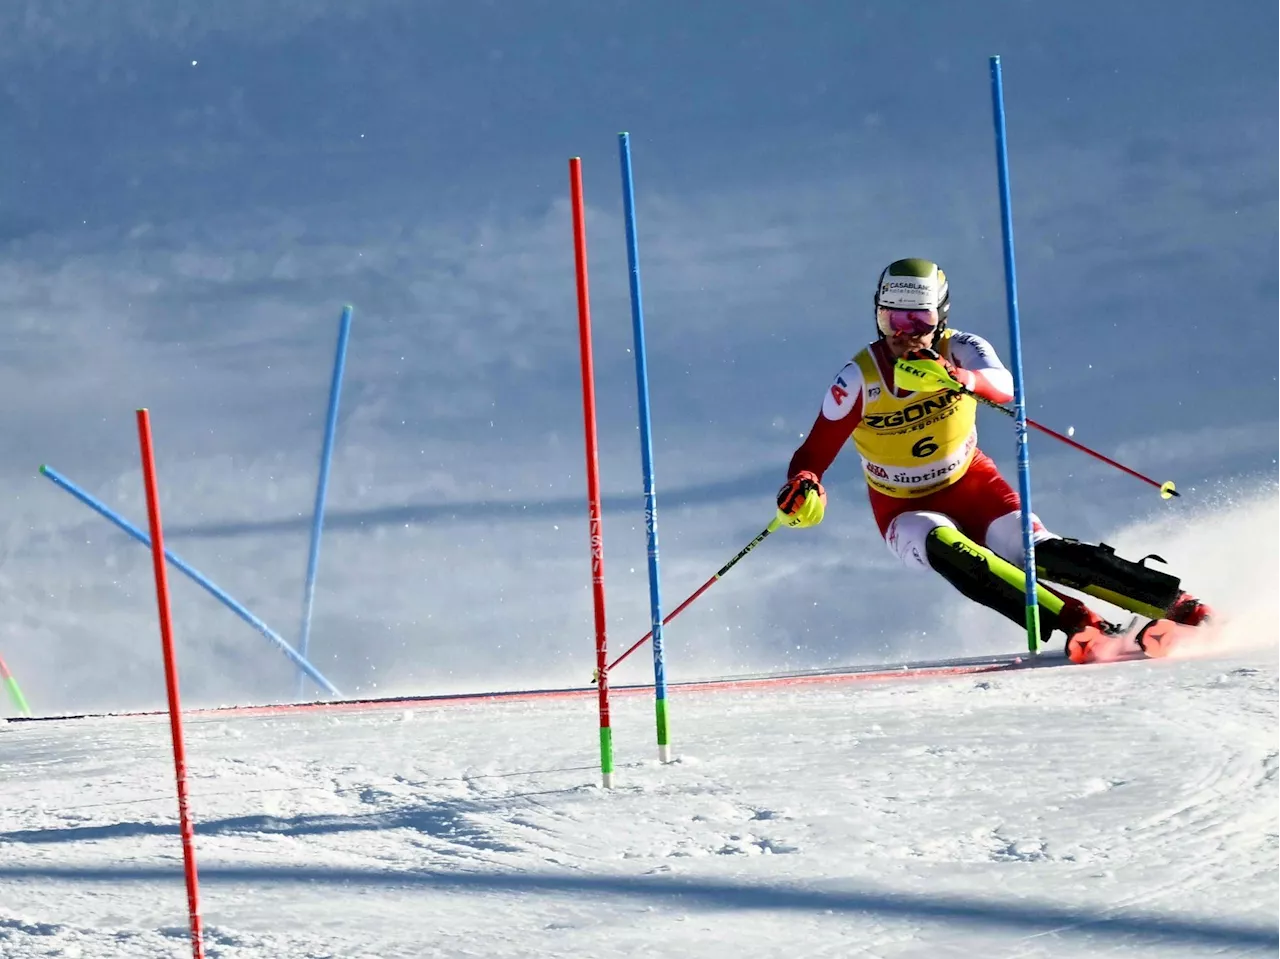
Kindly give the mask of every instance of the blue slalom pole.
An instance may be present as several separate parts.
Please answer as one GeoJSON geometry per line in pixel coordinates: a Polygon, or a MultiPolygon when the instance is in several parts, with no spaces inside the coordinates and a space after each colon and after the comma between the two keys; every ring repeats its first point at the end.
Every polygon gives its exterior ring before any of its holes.
{"type": "MultiPolygon", "coordinates": [[[[165,556],[168,561],[227,606],[238,616],[261,633],[310,676],[319,686],[332,695],[340,695],[339,691],[312,665],[266,624],[202,574],[190,566],[166,548],[165,556]]],[[[150,537],[51,467],[42,464],[40,473],[150,549],[150,537]]]]}
{"type": "Polygon", "coordinates": [[[1018,305],[1010,185],[1001,63],[1000,56],[990,57],[990,70],[1002,222],[1003,252],[1011,352],[1011,363],[1014,382],[1014,411],[1023,543],[1026,596],[1026,621],[1028,649],[1033,653],[1038,652],[1039,634],[1039,610],[1036,595],[1036,568],[1032,518],[1028,432],[1018,305]]]}
{"type": "MultiPolygon", "coordinates": [[[[332,376],[326,424],[320,462],[318,483],[314,507],[310,546],[305,585],[299,645],[299,653],[304,660],[308,653],[311,621],[327,490],[338,417],[339,401],[352,316],[352,306],[345,305],[341,314],[335,361],[332,376]]],[[[303,696],[305,674],[300,669],[297,690],[299,699],[303,696]]]]}
{"type": "Polygon", "coordinates": [[[632,313],[645,505],[645,519],[648,549],[648,569],[655,685],[655,705],[659,759],[664,763],[670,761],[670,749],[663,635],[663,620],[660,584],[656,492],[653,462],[652,439],[646,351],[629,135],[624,132],[619,134],[619,142],[632,313]]]}

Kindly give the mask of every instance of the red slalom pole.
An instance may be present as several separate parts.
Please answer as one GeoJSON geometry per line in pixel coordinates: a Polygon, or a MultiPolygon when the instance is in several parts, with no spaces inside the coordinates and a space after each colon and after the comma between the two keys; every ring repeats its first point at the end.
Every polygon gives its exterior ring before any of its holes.
{"type": "Polygon", "coordinates": [[[198,883],[193,836],[186,786],[186,760],[181,718],[176,660],[174,649],[169,593],[152,438],[148,410],[144,408],[136,412],[149,523],[171,731],[188,903],[193,959],[204,959],[201,923],[198,900],[198,883]]]}
{"type": "Polygon", "coordinates": [[[613,756],[609,704],[607,646],[602,534],[602,504],[600,492],[591,326],[588,288],[585,219],[580,158],[574,157],[569,160],[570,185],[572,209],[585,435],[589,524],[598,690],[602,784],[606,788],[613,787],[613,756]]]}

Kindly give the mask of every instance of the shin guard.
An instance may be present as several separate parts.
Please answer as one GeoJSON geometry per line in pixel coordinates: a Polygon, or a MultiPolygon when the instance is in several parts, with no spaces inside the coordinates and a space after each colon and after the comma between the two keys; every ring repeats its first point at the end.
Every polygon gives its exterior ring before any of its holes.
{"type": "Polygon", "coordinates": [[[1180,593],[1180,580],[1174,576],[1143,565],[1147,558],[1165,562],[1161,557],[1152,555],[1137,562],[1126,560],[1116,555],[1113,548],[1104,544],[1094,545],[1073,540],[1054,538],[1036,544],[1037,575],[1049,582],[1075,589],[1151,619],[1163,618],[1180,593]]]}
{"type": "MultiPolygon", "coordinates": [[[[931,531],[926,540],[926,555],[931,567],[966,597],[1003,615],[1021,627],[1026,628],[1026,580],[1024,572],[984,547],[979,546],[955,528],[940,526],[931,531]]],[[[1037,585],[1037,598],[1039,606],[1040,642],[1044,644],[1054,629],[1058,628],[1058,617],[1064,606],[1064,599],[1037,585]]]]}

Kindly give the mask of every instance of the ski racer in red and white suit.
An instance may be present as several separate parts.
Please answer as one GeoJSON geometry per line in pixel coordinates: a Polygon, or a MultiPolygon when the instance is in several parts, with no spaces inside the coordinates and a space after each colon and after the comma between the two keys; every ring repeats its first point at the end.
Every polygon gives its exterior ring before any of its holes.
{"type": "MultiPolygon", "coordinates": [[[[858,449],[874,519],[891,550],[911,569],[937,571],[969,598],[1002,613],[1021,626],[1025,623],[1025,583],[1020,498],[977,445],[975,395],[1002,404],[1014,399],[1012,377],[989,342],[974,334],[948,329],[949,286],[944,272],[929,260],[897,260],[882,272],[875,299],[879,338],[857,354],[835,377],[810,432],[793,455],[777,501],[783,521],[792,528],[816,525],[826,511],[821,479],[849,438],[858,449]],[[896,388],[894,370],[898,359],[934,361],[945,373],[951,388],[916,392],[896,388]]],[[[1038,578],[1101,598],[1146,617],[1196,625],[1207,620],[1211,610],[1182,589],[1176,576],[1118,557],[1110,547],[1061,538],[1032,517],[1038,578]]],[[[1119,631],[1077,599],[1043,587],[1038,592],[1041,642],[1056,628],[1068,635],[1067,652],[1074,661],[1089,661],[1091,644],[1101,635],[1119,631]]]]}

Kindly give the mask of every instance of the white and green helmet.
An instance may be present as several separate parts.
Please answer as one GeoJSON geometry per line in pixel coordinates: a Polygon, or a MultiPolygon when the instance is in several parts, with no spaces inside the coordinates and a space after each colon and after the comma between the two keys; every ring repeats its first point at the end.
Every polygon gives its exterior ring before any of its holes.
{"type": "MultiPolygon", "coordinates": [[[[950,305],[948,280],[943,270],[934,262],[917,258],[907,258],[894,261],[881,273],[874,300],[878,319],[880,308],[896,310],[936,310],[938,319],[938,333],[945,329],[950,305]]],[[[881,336],[886,335],[886,330],[880,329],[881,336]]]]}

